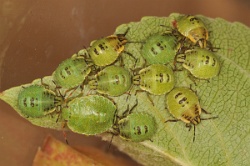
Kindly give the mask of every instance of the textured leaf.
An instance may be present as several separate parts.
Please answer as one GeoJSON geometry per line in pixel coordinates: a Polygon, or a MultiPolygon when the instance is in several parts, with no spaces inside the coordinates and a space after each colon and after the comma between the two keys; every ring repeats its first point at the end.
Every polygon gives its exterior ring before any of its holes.
{"type": "MultiPolygon", "coordinates": [[[[202,118],[213,116],[218,116],[219,118],[211,120],[202,121],[196,128],[196,139],[193,143],[193,132],[188,130],[183,122],[171,123],[163,123],[168,119],[174,119],[165,108],[165,96],[151,96],[155,105],[153,107],[145,93],[138,93],[137,96],[139,103],[134,112],[147,112],[156,117],[158,130],[152,140],[139,143],[125,141],[118,137],[114,137],[113,142],[121,150],[127,153],[139,162],[145,165],[183,165],[187,166],[204,165],[231,165],[233,166],[250,165],[250,157],[249,153],[250,145],[250,132],[249,128],[250,110],[249,103],[250,105],[250,54],[250,32],[249,28],[239,23],[229,23],[221,19],[212,19],[201,16],[199,16],[205,23],[210,33],[210,40],[213,45],[220,48],[216,53],[222,64],[220,75],[210,80],[210,82],[202,80],[197,81],[197,86],[192,86],[193,89],[197,91],[202,108],[213,114],[210,115],[201,115],[202,118]]],[[[168,17],[145,17],[139,22],[134,22],[122,25],[117,28],[115,34],[124,33],[129,26],[127,37],[129,41],[138,42],[142,42],[152,34],[166,31],[166,28],[159,25],[171,25],[171,22],[180,14],[173,14],[168,17]]],[[[37,119],[28,118],[26,119],[39,126],[57,129],[61,129],[61,118],[56,124],[57,114],[56,114],[37,119]]],[[[4,91],[0,96],[0,98],[8,103],[20,114],[16,105],[17,101],[16,95],[19,91],[21,87],[17,87],[4,91]]],[[[126,102],[127,94],[113,98],[116,103],[120,115],[126,108],[128,103],[132,106],[135,102],[136,96],[132,95],[126,102]]],[[[136,67],[140,67],[145,63],[140,54],[142,43],[130,43],[126,45],[126,51],[131,53],[139,60],[136,67]]],[[[184,86],[189,87],[193,82],[187,77],[187,73],[185,70],[181,72],[175,72],[177,79],[176,86],[184,86]]],[[[122,53],[126,68],[134,68],[134,63],[133,58],[122,53]]],[[[111,140],[111,134],[102,134],[103,139],[111,140]]],[[[51,77],[45,77],[46,82],[52,86],[51,77]]],[[[130,92],[134,95],[134,90],[138,88],[134,86],[130,92]]],[[[85,86],[85,93],[88,93],[88,86],[85,86]]],[[[34,81],[39,84],[39,80],[34,81]]]]}

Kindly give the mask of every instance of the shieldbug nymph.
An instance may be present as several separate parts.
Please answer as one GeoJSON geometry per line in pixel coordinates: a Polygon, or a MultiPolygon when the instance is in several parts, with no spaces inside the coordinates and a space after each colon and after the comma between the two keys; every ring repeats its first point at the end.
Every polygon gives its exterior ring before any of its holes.
{"type": "Polygon", "coordinates": [[[119,121],[117,125],[119,130],[119,135],[121,138],[135,142],[141,142],[145,140],[150,140],[154,134],[156,130],[156,124],[155,120],[153,116],[146,113],[131,113],[131,114],[124,118],[119,121]]]}
{"type": "Polygon", "coordinates": [[[177,119],[169,120],[165,121],[168,122],[172,122],[183,121],[190,130],[192,124],[194,127],[194,133],[193,142],[195,139],[195,126],[201,122],[201,120],[205,120],[217,118],[218,117],[202,118],[200,116],[201,112],[203,112],[207,114],[209,114],[208,112],[201,108],[198,97],[192,90],[188,88],[178,87],[179,88],[174,88],[171,92],[166,95],[166,105],[168,110],[172,116],[177,119]]]}
{"type": "Polygon", "coordinates": [[[116,34],[118,35],[113,35],[102,38],[91,42],[90,47],[88,50],[88,52],[95,65],[100,66],[106,66],[111,64],[115,62],[120,55],[124,50],[125,48],[125,44],[128,42],[126,38],[125,39],[125,34],[116,34]]]}
{"type": "Polygon", "coordinates": [[[60,108],[63,101],[64,100],[62,96],[57,95],[55,92],[45,88],[44,86],[36,85],[30,85],[32,86],[25,87],[22,89],[18,95],[18,107],[23,115],[34,118],[39,118],[49,114],[60,108]]]}
{"type": "Polygon", "coordinates": [[[132,84],[131,75],[129,71],[122,67],[112,65],[105,68],[95,75],[95,79],[89,81],[90,89],[97,90],[97,92],[101,93],[102,94],[106,94],[112,96],[119,96],[123,94],[129,90],[132,84]]]}
{"type": "Polygon", "coordinates": [[[73,88],[77,86],[82,84],[91,71],[91,65],[87,64],[85,61],[84,57],[78,56],[70,58],[69,58],[63,61],[57,68],[54,72],[53,75],[53,79],[56,85],[57,86],[65,88],[73,88]]]}
{"type": "Polygon", "coordinates": [[[137,106],[137,102],[130,111],[129,108],[124,112],[122,117],[118,117],[113,127],[114,133],[112,133],[118,135],[122,138],[129,141],[137,142],[141,142],[146,140],[150,140],[153,136],[157,129],[157,125],[154,117],[151,115],[147,113],[143,112],[137,113],[133,113],[132,110],[137,106]]]}
{"type": "Polygon", "coordinates": [[[192,50],[187,50],[184,54],[180,54],[176,56],[176,61],[182,63],[182,66],[186,69],[195,77],[201,79],[209,79],[218,75],[220,70],[220,64],[219,60],[215,54],[211,51],[205,49],[197,48],[192,50]]]}
{"type": "Polygon", "coordinates": [[[143,46],[141,53],[148,63],[149,64],[166,64],[173,61],[177,51],[176,47],[177,45],[177,38],[171,33],[166,33],[162,34],[156,34],[151,36],[146,40],[144,45],[143,46]]]}
{"type": "Polygon", "coordinates": [[[177,25],[176,25],[177,30],[185,37],[191,40],[194,44],[198,43],[201,48],[206,48],[206,46],[208,38],[208,31],[206,27],[202,21],[197,17],[189,15],[185,15],[183,16],[179,16],[181,17],[176,20],[177,25]]]}
{"type": "Polygon", "coordinates": [[[62,109],[62,116],[65,120],[67,124],[68,127],[74,132],[87,135],[94,135],[102,133],[106,131],[112,127],[113,126],[116,110],[116,105],[110,100],[109,99],[102,96],[96,95],[88,95],[90,96],[79,97],[74,99],[69,102],[68,102],[67,106],[62,109]]]}
{"type": "Polygon", "coordinates": [[[133,78],[133,84],[138,85],[141,89],[146,91],[154,95],[162,95],[167,93],[173,89],[175,82],[174,73],[173,75],[173,70],[165,65],[161,64],[154,64],[140,70],[133,78]]]}

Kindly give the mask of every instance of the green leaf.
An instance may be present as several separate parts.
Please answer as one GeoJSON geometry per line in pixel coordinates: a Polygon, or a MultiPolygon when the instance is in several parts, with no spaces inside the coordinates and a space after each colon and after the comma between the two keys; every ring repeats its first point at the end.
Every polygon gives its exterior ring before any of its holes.
{"type": "MultiPolygon", "coordinates": [[[[236,166],[250,165],[250,157],[249,153],[250,145],[250,132],[249,128],[250,110],[249,106],[250,102],[250,32],[249,28],[239,23],[229,23],[222,19],[211,19],[203,16],[199,16],[205,23],[210,33],[210,40],[214,47],[221,48],[216,52],[222,64],[220,75],[208,81],[202,80],[197,80],[197,86],[192,86],[193,89],[197,91],[202,108],[211,113],[211,115],[201,114],[202,118],[214,116],[218,116],[217,119],[202,121],[196,128],[196,139],[193,143],[193,131],[188,131],[183,122],[171,123],[163,123],[168,119],[174,119],[165,108],[165,96],[156,96],[150,95],[155,105],[153,106],[145,93],[137,93],[138,105],[134,111],[137,112],[147,112],[156,117],[158,130],[152,140],[136,143],[122,140],[118,135],[114,137],[113,142],[119,149],[127,153],[140,163],[147,165],[183,165],[187,166],[206,165],[227,165],[236,166]]],[[[138,42],[126,44],[126,51],[132,53],[135,57],[139,59],[136,68],[143,65],[144,61],[140,54],[142,43],[146,38],[155,33],[161,33],[167,30],[163,25],[171,26],[171,24],[180,14],[172,14],[168,17],[145,17],[139,22],[134,22],[122,25],[117,28],[115,34],[124,33],[129,26],[127,37],[129,41],[138,42]]],[[[60,116],[57,123],[58,113],[39,118],[34,119],[23,116],[17,106],[17,95],[22,86],[12,88],[1,93],[0,98],[8,103],[22,116],[35,125],[57,129],[62,129],[61,125],[63,121],[60,116]]],[[[117,97],[112,97],[116,103],[120,115],[126,108],[128,102],[132,107],[137,96],[131,95],[127,101],[127,94],[117,97]]],[[[187,73],[185,70],[181,72],[175,72],[177,79],[176,87],[182,86],[189,87],[193,82],[187,77],[187,73]]],[[[126,68],[133,68],[135,64],[132,57],[122,54],[126,68]]],[[[48,76],[43,79],[53,89],[52,77],[48,76]]],[[[110,141],[112,134],[105,133],[100,136],[106,140],[110,141]]],[[[33,84],[40,84],[40,79],[33,81],[33,84]]],[[[139,87],[134,86],[131,91],[132,95],[137,88],[139,87]]],[[[85,86],[84,93],[88,94],[88,86],[85,86]]]]}

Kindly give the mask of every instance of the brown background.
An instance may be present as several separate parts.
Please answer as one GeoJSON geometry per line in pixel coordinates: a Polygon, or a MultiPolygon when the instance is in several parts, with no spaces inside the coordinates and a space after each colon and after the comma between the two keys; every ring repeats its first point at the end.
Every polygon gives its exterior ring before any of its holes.
{"type": "MultiPolygon", "coordinates": [[[[127,0],[123,1],[115,0],[0,0],[0,91],[16,86],[30,82],[35,79],[46,75],[50,75],[61,61],[69,57],[84,46],[88,46],[91,41],[98,38],[112,34],[117,26],[123,23],[127,23],[133,21],[138,21],[144,16],[167,16],[171,13],[175,12],[189,14],[201,14],[212,18],[221,17],[231,22],[238,21],[250,26],[250,1],[246,0],[163,0],[127,0]]],[[[38,146],[42,145],[42,141],[48,133],[63,141],[62,132],[42,128],[32,125],[27,121],[19,116],[11,107],[0,100],[0,165],[31,165],[34,156],[38,146]]],[[[80,146],[85,144],[98,147],[102,149],[107,148],[107,144],[103,144],[98,137],[87,137],[68,132],[68,138],[72,146],[80,146]]],[[[113,148],[114,154],[118,153],[113,148]]]]}

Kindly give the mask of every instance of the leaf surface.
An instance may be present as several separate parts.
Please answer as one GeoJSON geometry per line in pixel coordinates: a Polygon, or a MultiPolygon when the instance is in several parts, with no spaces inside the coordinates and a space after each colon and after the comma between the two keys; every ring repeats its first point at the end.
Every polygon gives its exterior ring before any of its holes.
{"type": "MultiPolygon", "coordinates": [[[[114,137],[113,142],[119,149],[127,153],[139,162],[145,165],[182,165],[187,166],[210,165],[245,166],[250,165],[250,157],[249,153],[250,145],[250,129],[249,125],[250,113],[250,47],[250,29],[241,23],[230,23],[220,18],[212,19],[202,16],[197,16],[203,20],[210,33],[209,39],[214,47],[220,48],[216,52],[222,65],[220,75],[208,81],[202,80],[197,80],[197,86],[194,86],[192,81],[189,78],[186,71],[179,72],[175,72],[176,80],[176,87],[183,86],[188,87],[192,84],[192,89],[196,91],[200,100],[201,107],[212,114],[211,115],[201,114],[202,118],[214,116],[218,116],[217,119],[202,121],[196,128],[195,142],[193,142],[193,130],[189,131],[183,122],[171,123],[164,123],[167,119],[174,119],[168,112],[165,107],[165,96],[156,96],[150,95],[155,105],[153,106],[144,92],[133,95],[127,100],[127,94],[113,98],[117,105],[119,114],[126,110],[128,104],[132,106],[137,98],[139,103],[134,112],[147,112],[153,115],[156,119],[158,128],[151,142],[150,140],[139,143],[136,143],[122,140],[119,136],[114,137]]],[[[170,25],[180,14],[172,14],[168,17],[145,17],[139,22],[133,22],[119,26],[116,30],[115,34],[123,34],[129,26],[129,30],[126,36],[131,43],[126,44],[126,51],[132,53],[138,60],[135,67],[135,61],[129,56],[122,54],[126,68],[138,68],[144,66],[144,61],[140,54],[140,52],[143,42],[152,34],[165,32],[167,28],[160,25],[172,26],[170,25]]],[[[59,115],[59,122],[55,123],[58,118],[57,112],[43,118],[35,119],[24,117],[35,125],[57,129],[61,129],[61,122],[63,122],[59,115]]],[[[0,98],[8,103],[21,115],[20,111],[17,106],[17,95],[22,87],[20,86],[5,91],[1,93],[0,98]]],[[[106,140],[110,141],[112,134],[105,133],[100,135],[106,140]]],[[[43,78],[49,85],[53,86],[50,76],[43,78]]],[[[134,86],[130,92],[133,94],[138,87],[134,86]]],[[[33,83],[39,84],[40,80],[35,80],[33,83]]],[[[88,93],[88,86],[85,86],[85,92],[88,93]]]]}

